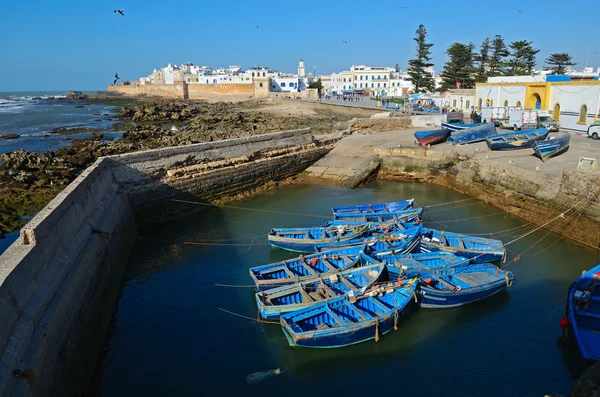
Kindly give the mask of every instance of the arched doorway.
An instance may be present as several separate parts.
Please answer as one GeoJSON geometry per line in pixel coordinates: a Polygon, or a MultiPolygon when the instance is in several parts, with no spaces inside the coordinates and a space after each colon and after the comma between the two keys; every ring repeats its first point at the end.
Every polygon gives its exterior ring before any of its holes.
{"type": "Polygon", "coordinates": [[[560,121],[560,104],[558,103],[556,103],[554,107],[553,114],[553,119],[556,121],[560,121]]]}
{"type": "Polygon", "coordinates": [[[505,100],[504,103],[504,107],[508,107],[509,105],[509,104],[508,100],[505,100]]]}
{"type": "Polygon", "coordinates": [[[587,114],[588,110],[587,105],[582,105],[580,111],[579,119],[578,123],[581,124],[587,124],[587,114]]]}
{"type": "Polygon", "coordinates": [[[479,110],[483,109],[482,108],[482,98],[479,98],[478,107],[479,110]]]}
{"type": "Polygon", "coordinates": [[[531,102],[534,107],[534,109],[541,109],[541,98],[539,94],[535,93],[533,93],[531,98],[531,102]]]}
{"type": "Polygon", "coordinates": [[[516,106],[517,107],[522,107],[522,105],[521,101],[517,101],[516,106]]]}
{"type": "Polygon", "coordinates": [[[489,107],[490,105],[490,99],[486,99],[486,107],[489,107]]]}

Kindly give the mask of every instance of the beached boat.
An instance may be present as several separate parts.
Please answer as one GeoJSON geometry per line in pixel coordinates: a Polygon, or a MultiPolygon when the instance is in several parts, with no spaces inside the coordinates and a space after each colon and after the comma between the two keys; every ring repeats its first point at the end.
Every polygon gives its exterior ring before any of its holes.
{"type": "Polygon", "coordinates": [[[425,147],[438,143],[444,142],[451,134],[451,130],[447,129],[440,129],[442,130],[423,131],[419,131],[415,132],[414,136],[421,146],[425,147]]]}
{"type": "Polygon", "coordinates": [[[334,215],[338,214],[353,213],[363,213],[386,212],[394,212],[408,209],[413,207],[414,199],[395,202],[383,203],[361,205],[349,206],[332,207],[332,211],[334,215]]]}
{"type": "Polygon", "coordinates": [[[361,261],[360,252],[365,251],[366,243],[362,243],[362,245],[333,249],[325,253],[313,254],[279,262],[255,267],[249,269],[250,275],[255,285],[258,290],[265,290],[321,277],[340,272],[359,265],[361,261]]]}
{"type": "Polygon", "coordinates": [[[505,133],[492,135],[486,138],[487,146],[492,150],[510,150],[528,148],[532,147],[535,142],[545,140],[549,132],[549,130],[545,128],[540,129],[505,133]]]}
{"type": "Polygon", "coordinates": [[[583,358],[585,359],[587,365],[594,361],[600,360],[600,264],[585,273],[572,285],[569,291],[568,302],[568,307],[569,321],[572,328],[574,338],[583,358]]]}
{"type": "Polygon", "coordinates": [[[470,264],[470,259],[458,256],[449,252],[433,252],[431,253],[401,254],[380,254],[371,255],[361,254],[367,262],[375,264],[381,261],[385,263],[389,279],[394,280],[407,277],[420,277],[425,276],[438,270],[470,264]]]}
{"type": "Polygon", "coordinates": [[[394,283],[378,286],[374,286],[372,290],[358,298],[345,296],[306,309],[283,315],[280,320],[282,328],[290,346],[294,346],[313,348],[337,348],[351,345],[374,339],[378,341],[379,337],[389,332],[393,329],[398,330],[398,323],[412,303],[416,285],[416,280],[408,280],[402,284],[394,283]]]}
{"type": "Polygon", "coordinates": [[[475,123],[471,124],[457,123],[442,122],[440,126],[444,129],[450,130],[452,132],[460,131],[466,129],[476,127],[482,125],[482,123],[475,123]]]}
{"type": "Polygon", "coordinates": [[[428,253],[429,252],[443,251],[450,252],[462,257],[469,258],[472,263],[482,263],[503,260],[506,254],[502,241],[493,239],[478,237],[426,228],[422,228],[421,238],[420,252],[428,253]]]}
{"type": "Polygon", "coordinates": [[[264,318],[277,318],[282,314],[309,307],[319,303],[328,301],[350,293],[356,296],[361,295],[364,291],[381,278],[385,268],[385,263],[378,263],[370,265],[363,266],[311,280],[301,282],[256,293],[255,297],[260,315],[264,318]]]}
{"type": "Polygon", "coordinates": [[[543,141],[535,142],[532,147],[535,153],[541,160],[545,162],[550,158],[562,153],[568,150],[570,142],[570,134],[564,134],[559,137],[553,138],[548,139],[543,141]]]}
{"type": "Polygon", "coordinates": [[[349,242],[335,243],[318,249],[322,252],[343,247],[349,247],[362,246],[366,244],[365,251],[368,255],[391,253],[409,253],[419,249],[419,245],[421,240],[421,225],[416,226],[402,227],[402,229],[396,229],[392,225],[384,231],[371,226],[366,236],[349,242]]]}
{"type": "Polygon", "coordinates": [[[486,123],[474,127],[463,129],[451,135],[447,140],[447,142],[452,144],[459,145],[477,142],[486,140],[488,136],[496,134],[496,126],[492,123],[486,123]]]}
{"type": "Polygon", "coordinates": [[[351,241],[356,242],[358,238],[362,237],[369,231],[369,224],[356,224],[351,226],[339,224],[334,225],[327,223],[324,227],[301,228],[272,228],[268,235],[268,242],[275,247],[290,251],[308,253],[316,252],[321,247],[325,247],[337,242],[347,242],[351,241]]]}
{"type": "Polygon", "coordinates": [[[447,308],[459,306],[487,298],[511,286],[514,278],[512,273],[501,269],[491,264],[478,264],[474,265],[461,266],[438,270],[426,278],[421,278],[417,291],[418,302],[421,307],[428,308],[447,308]]]}
{"type": "Polygon", "coordinates": [[[334,213],[335,220],[338,220],[350,222],[372,222],[370,223],[380,222],[395,221],[401,223],[413,222],[421,219],[423,214],[424,208],[412,208],[404,210],[391,212],[374,212],[338,213],[334,213]]]}

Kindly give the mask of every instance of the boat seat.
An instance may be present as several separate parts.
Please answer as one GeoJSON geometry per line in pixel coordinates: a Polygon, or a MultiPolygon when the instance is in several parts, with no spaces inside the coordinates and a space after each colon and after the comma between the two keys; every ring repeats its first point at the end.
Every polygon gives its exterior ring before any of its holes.
{"type": "Polygon", "coordinates": [[[356,286],[354,285],[350,282],[344,277],[343,276],[339,278],[345,286],[346,285],[350,290],[356,290],[356,286]]]}
{"type": "Polygon", "coordinates": [[[598,313],[594,313],[587,311],[579,309],[575,309],[575,314],[577,315],[594,318],[599,319],[600,319],[600,314],[598,313]]]}
{"type": "Polygon", "coordinates": [[[327,259],[321,259],[324,264],[329,270],[330,271],[337,271],[337,270],[333,264],[327,259]]]}
{"type": "Polygon", "coordinates": [[[347,263],[351,263],[353,262],[347,255],[344,255],[340,257],[345,260],[347,263]]]}
{"type": "Polygon", "coordinates": [[[304,290],[302,288],[301,293],[301,294],[303,298],[303,303],[316,301],[317,300],[304,290]]]}
{"type": "MultiPolygon", "coordinates": [[[[321,284],[318,288],[324,291],[325,291],[325,297],[327,297],[332,298],[338,296],[325,284],[321,284]]],[[[321,297],[320,299],[322,299],[321,297]]]]}
{"type": "Polygon", "coordinates": [[[448,287],[455,289],[458,287],[451,283],[446,280],[445,280],[440,277],[436,278],[436,280],[448,287]]]}

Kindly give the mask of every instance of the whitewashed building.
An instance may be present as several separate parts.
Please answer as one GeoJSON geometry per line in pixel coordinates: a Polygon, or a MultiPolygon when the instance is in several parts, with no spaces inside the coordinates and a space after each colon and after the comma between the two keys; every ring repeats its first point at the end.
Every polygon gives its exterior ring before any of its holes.
{"type": "Polygon", "coordinates": [[[297,75],[291,75],[287,76],[281,75],[275,77],[270,81],[272,81],[271,90],[273,92],[299,92],[301,89],[300,80],[297,75]]]}

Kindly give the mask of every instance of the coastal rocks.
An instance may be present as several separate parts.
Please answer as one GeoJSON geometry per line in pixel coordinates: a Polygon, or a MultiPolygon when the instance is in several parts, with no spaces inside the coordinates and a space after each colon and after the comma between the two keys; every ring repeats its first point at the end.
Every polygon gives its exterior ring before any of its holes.
{"type": "Polygon", "coordinates": [[[84,93],[79,91],[68,91],[66,94],[64,99],[67,100],[83,100],[87,98],[88,97],[87,94],[84,93]]]}
{"type": "Polygon", "coordinates": [[[84,133],[96,133],[102,130],[103,129],[97,128],[88,128],[84,127],[84,128],[75,127],[69,128],[59,127],[51,130],[47,133],[51,134],[70,135],[84,133]]]}
{"type": "Polygon", "coordinates": [[[15,170],[22,170],[32,168],[38,168],[41,166],[51,163],[55,153],[49,152],[41,154],[27,152],[21,149],[19,149],[13,152],[3,153],[1,157],[3,168],[7,168],[15,170]]]}
{"type": "Polygon", "coordinates": [[[7,140],[12,139],[16,139],[20,137],[20,135],[18,134],[7,134],[3,135],[0,135],[0,139],[5,139],[7,140]]]}

